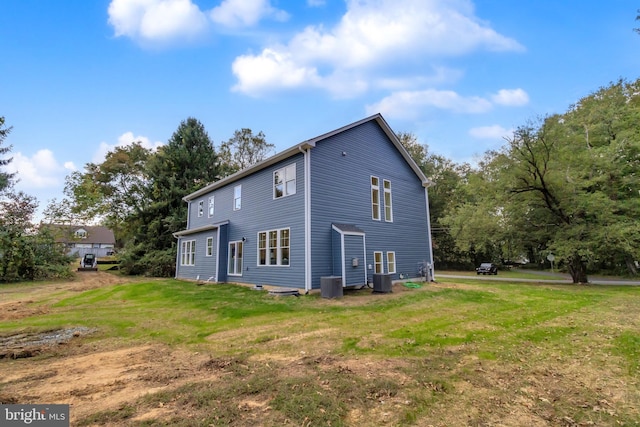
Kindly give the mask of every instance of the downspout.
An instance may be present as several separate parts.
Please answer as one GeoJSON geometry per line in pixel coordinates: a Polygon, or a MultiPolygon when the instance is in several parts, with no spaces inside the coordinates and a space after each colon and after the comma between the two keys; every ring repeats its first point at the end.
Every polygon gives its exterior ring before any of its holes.
{"type": "Polygon", "coordinates": [[[304,229],[305,251],[305,285],[304,283],[305,294],[308,294],[312,287],[311,254],[311,196],[310,192],[311,186],[311,178],[310,169],[311,165],[310,156],[310,148],[303,149],[301,145],[298,150],[303,153],[304,157],[304,229]]]}
{"type": "Polygon", "coordinates": [[[218,283],[219,272],[220,258],[220,246],[221,238],[220,233],[221,235],[221,227],[218,227],[216,234],[217,234],[216,251],[216,257],[215,278],[215,282],[218,283]]]}
{"type": "Polygon", "coordinates": [[[429,184],[425,186],[425,194],[426,212],[428,231],[428,241],[430,264],[429,273],[431,277],[431,281],[435,282],[434,265],[433,249],[432,240],[432,235],[430,219],[429,199],[428,192],[428,187],[432,185],[431,181],[429,184]]]}
{"type": "Polygon", "coordinates": [[[181,250],[181,246],[180,244],[181,242],[180,237],[177,237],[177,242],[176,261],[176,267],[174,277],[176,280],[179,276],[179,263],[181,250]]]}

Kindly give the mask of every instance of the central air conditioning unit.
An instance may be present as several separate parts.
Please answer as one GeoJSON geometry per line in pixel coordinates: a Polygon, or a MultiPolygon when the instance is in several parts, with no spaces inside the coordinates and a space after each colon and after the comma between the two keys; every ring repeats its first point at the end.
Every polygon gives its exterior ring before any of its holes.
{"type": "Polygon", "coordinates": [[[392,279],[391,274],[384,274],[378,273],[373,275],[373,293],[392,293],[392,279]]]}

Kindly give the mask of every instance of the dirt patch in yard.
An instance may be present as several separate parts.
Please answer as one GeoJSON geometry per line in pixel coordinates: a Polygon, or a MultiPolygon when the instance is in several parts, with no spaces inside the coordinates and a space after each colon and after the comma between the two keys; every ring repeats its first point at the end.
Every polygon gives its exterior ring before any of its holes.
{"type": "MultiPolygon", "coordinates": [[[[620,380],[625,375],[610,368],[617,364],[601,359],[614,357],[606,353],[580,354],[569,360],[561,354],[524,342],[510,361],[479,359],[468,345],[451,346],[434,351],[427,359],[383,358],[347,355],[330,351],[336,346],[328,344],[337,332],[331,328],[282,334],[257,324],[249,330],[222,332],[211,336],[211,348],[198,351],[168,346],[154,342],[132,344],[113,338],[97,341],[87,339],[94,331],[73,326],[58,330],[35,334],[27,332],[0,337],[0,354],[6,353],[0,364],[0,403],[69,403],[72,425],[126,425],[184,420],[183,425],[312,425],[281,414],[287,411],[274,409],[279,392],[295,398],[339,396],[345,399],[336,403],[346,411],[341,421],[346,425],[359,426],[411,424],[429,426],[575,426],[616,425],[618,413],[638,414],[638,375],[632,385],[620,380]],[[215,339],[225,342],[256,343],[263,351],[241,357],[226,357],[215,354],[215,339]],[[31,350],[33,357],[15,357],[19,348],[31,350]],[[95,414],[104,414],[90,422],[95,414]],[[265,335],[270,340],[259,341],[265,335]]],[[[66,283],[34,285],[3,293],[1,287],[0,321],[11,321],[49,312],[46,305],[34,306],[33,301],[47,297],[53,300],[60,291],[79,291],[131,281],[108,273],[79,273],[76,280],[66,283]]],[[[431,292],[444,288],[459,288],[454,284],[428,284],[417,290],[396,284],[388,298],[394,298],[406,292],[431,292]]],[[[330,400],[311,401],[301,400],[297,405],[318,405],[318,411],[330,410],[330,400]]],[[[361,303],[359,294],[339,301],[326,301],[327,305],[361,303]]],[[[375,345],[376,335],[362,342],[365,347],[375,345]]],[[[371,298],[370,292],[362,290],[362,298],[371,298]]],[[[460,290],[473,287],[461,284],[460,290]]],[[[604,337],[594,343],[607,342],[604,337]]]]}

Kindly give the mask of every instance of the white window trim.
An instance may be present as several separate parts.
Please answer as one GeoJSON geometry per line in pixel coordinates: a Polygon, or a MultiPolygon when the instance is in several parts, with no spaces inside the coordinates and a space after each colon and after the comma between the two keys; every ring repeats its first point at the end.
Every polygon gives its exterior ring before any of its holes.
{"type": "Polygon", "coordinates": [[[196,240],[185,240],[181,242],[181,266],[195,266],[195,252],[196,248],[195,244],[196,240]]]}
{"type": "Polygon", "coordinates": [[[293,163],[276,170],[273,173],[273,199],[279,199],[287,197],[296,194],[297,190],[297,180],[296,163],[293,163]],[[276,186],[277,184],[275,180],[276,174],[280,174],[283,178],[281,185],[283,186],[282,195],[278,196],[276,194],[276,186]],[[293,191],[289,192],[289,188],[288,183],[293,182],[293,191]]]}
{"type": "Polygon", "coordinates": [[[205,256],[207,257],[211,257],[213,254],[213,237],[207,237],[206,242],[206,247],[205,256]]]}
{"type": "Polygon", "coordinates": [[[204,213],[204,200],[200,200],[198,203],[198,217],[203,217],[204,213]]]}
{"type": "Polygon", "coordinates": [[[396,273],[396,255],[395,251],[388,251],[387,253],[386,251],[387,268],[387,272],[390,273],[396,273]],[[393,262],[391,263],[390,264],[389,255],[393,255],[393,262]],[[394,265],[393,266],[393,270],[390,268],[391,264],[394,265]]]}
{"type": "Polygon", "coordinates": [[[236,245],[236,252],[237,254],[237,250],[238,246],[237,245],[241,245],[242,247],[242,256],[238,258],[237,256],[236,258],[235,264],[234,266],[236,270],[238,266],[237,260],[239,259],[242,261],[240,262],[241,266],[238,272],[232,273],[228,271],[227,270],[227,275],[230,276],[239,277],[237,276],[242,276],[242,272],[244,267],[243,257],[244,259],[244,247],[242,239],[237,241],[231,241],[229,242],[228,251],[228,265],[231,260],[230,256],[231,254],[231,245],[236,245]]]}
{"type": "Polygon", "coordinates": [[[381,214],[380,210],[381,206],[380,199],[380,179],[375,176],[370,176],[370,198],[372,219],[376,221],[381,221],[381,214]],[[377,204],[374,204],[374,191],[377,192],[377,204]],[[373,184],[373,179],[377,180],[377,184],[373,184]]]}
{"type": "Polygon", "coordinates": [[[393,222],[393,208],[392,197],[391,182],[385,179],[383,182],[383,196],[384,212],[385,222],[393,222]],[[389,196],[389,202],[388,206],[387,205],[387,193],[389,196]],[[389,215],[387,215],[387,207],[389,210],[389,215]],[[387,182],[389,185],[387,189],[387,185],[386,187],[387,182]]]}
{"type": "Polygon", "coordinates": [[[242,185],[237,185],[234,187],[233,202],[233,210],[236,211],[241,209],[242,201],[241,203],[242,195],[242,185]],[[236,193],[237,190],[237,195],[236,193]]]}
{"type": "Polygon", "coordinates": [[[210,218],[214,216],[215,210],[215,196],[210,196],[208,200],[208,217],[210,218]]]}
{"type": "Polygon", "coordinates": [[[373,254],[374,270],[373,268],[374,274],[383,274],[384,272],[384,263],[383,252],[381,251],[374,251],[373,254]],[[379,254],[380,256],[380,262],[377,262],[377,260],[376,255],[379,254]],[[380,267],[380,272],[376,271],[378,264],[380,267]]]}
{"type": "Polygon", "coordinates": [[[257,252],[256,265],[259,267],[291,267],[291,231],[288,227],[286,228],[274,229],[261,231],[257,233],[257,252]],[[282,264],[282,250],[283,248],[281,240],[283,230],[288,230],[288,235],[289,245],[284,248],[289,248],[289,253],[288,264],[282,264]],[[270,242],[269,235],[272,231],[276,233],[276,244],[275,248],[276,252],[276,264],[271,264],[269,256],[270,246],[269,247],[270,242]],[[265,234],[265,247],[261,250],[265,250],[265,264],[260,264],[260,235],[265,234]]]}

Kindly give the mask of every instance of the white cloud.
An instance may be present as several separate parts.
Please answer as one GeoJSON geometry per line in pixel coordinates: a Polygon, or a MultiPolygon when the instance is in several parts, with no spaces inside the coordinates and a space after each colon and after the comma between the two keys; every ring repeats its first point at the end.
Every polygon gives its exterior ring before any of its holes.
{"type": "Polygon", "coordinates": [[[61,186],[67,173],[76,169],[72,162],[66,162],[62,165],[56,160],[52,151],[47,149],[40,149],[31,157],[25,156],[19,151],[13,156],[13,160],[6,166],[9,173],[17,173],[15,179],[19,180],[17,188],[24,190],[54,188],[61,186]]]}
{"type": "Polygon", "coordinates": [[[213,22],[224,26],[233,28],[253,26],[264,18],[270,17],[278,21],[286,21],[289,17],[287,12],[272,7],[269,0],[224,0],[221,4],[210,11],[210,17],[213,22]]]}
{"type": "Polygon", "coordinates": [[[529,100],[528,94],[523,89],[517,88],[519,89],[502,89],[492,96],[493,102],[500,105],[511,106],[520,106],[528,104],[529,100]]]}
{"type": "Polygon", "coordinates": [[[255,64],[251,59],[262,60],[266,57],[276,56],[287,59],[287,66],[281,70],[314,70],[308,76],[310,80],[301,82],[297,86],[320,87],[330,91],[337,87],[349,87],[348,81],[355,77],[365,81],[369,75],[394,66],[420,62],[435,58],[458,56],[479,50],[504,51],[519,51],[523,49],[517,41],[501,35],[474,16],[472,2],[465,0],[348,0],[346,12],[335,27],[327,29],[322,26],[310,26],[294,36],[287,44],[267,46],[260,54],[241,56],[235,60],[232,68],[238,82],[233,89],[252,95],[265,91],[291,86],[281,81],[290,77],[282,73],[271,73],[268,79],[246,68],[255,64]],[[346,79],[342,84],[337,84],[336,78],[346,79]]]}
{"type": "Polygon", "coordinates": [[[499,125],[493,125],[489,126],[476,127],[469,130],[469,135],[477,139],[502,139],[507,138],[512,136],[514,131],[513,129],[506,129],[499,125]]]}
{"type": "Polygon", "coordinates": [[[101,163],[105,160],[107,152],[112,152],[117,147],[123,147],[131,145],[135,142],[140,142],[143,147],[154,151],[164,143],[157,141],[153,142],[148,138],[144,136],[136,136],[130,131],[121,135],[118,139],[116,144],[109,144],[106,142],[101,142],[98,148],[94,154],[92,160],[93,163],[101,163]]]}
{"type": "Polygon", "coordinates": [[[246,27],[255,25],[263,19],[269,18],[281,21],[287,20],[290,16],[284,11],[272,7],[269,0],[223,0],[220,5],[208,11],[203,11],[191,0],[111,0],[108,9],[108,23],[113,26],[116,37],[125,36],[146,44],[170,43],[175,41],[188,40],[195,40],[206,34],[211,27],[213,23],[227,27],[246,27]]]}
{"type": "Polygon", "coordinates": [[[381,113],[386,117],[390,118],[409,119],[414,119],[420,116],[426,108],[433,108],[447,110],[457,113],[483,113],[488,111],[493,107],[490,101],[480,97],[464,97],[452,91],[428,89],[420,91],[402,91],[396,92],[384,98],[375,104],[367,105],[366,109],[368,114],[381,113]]]}
{"type": "Polygon", "coordinates": [[[177,39],[195,39],[207,30],[207,19],[204,13],[190,0],[112,0],[108,8],[109,22],[114,28],[116,36],[124,36],[143,41],[158,41],[165,42],[177,39]]]}

